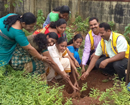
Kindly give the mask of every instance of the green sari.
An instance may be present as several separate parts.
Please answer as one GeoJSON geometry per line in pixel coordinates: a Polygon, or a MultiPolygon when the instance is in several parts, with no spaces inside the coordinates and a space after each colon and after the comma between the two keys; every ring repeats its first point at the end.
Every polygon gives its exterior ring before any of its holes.
{"type": "MultiPolygon", "coordinates": [[[[35,58],[28,53],[28,51],[24,50],[18,43],[13,54],[12,59],[11,57],[11,61],[10,63],[12,67],[16,70],[22,70],[24,69],[30,72],[34,73],[41,74],[45,73],[45,67],[43,62],[35,58]]],[[[30,35],[29,37],[28,35],[28,40],[33,47],[37,50],[38,50],[38,46],[33,42],[34,35],[30,35]]],[[[43,53],[45,51],[47,51],[43,49],[43,53]]]]}

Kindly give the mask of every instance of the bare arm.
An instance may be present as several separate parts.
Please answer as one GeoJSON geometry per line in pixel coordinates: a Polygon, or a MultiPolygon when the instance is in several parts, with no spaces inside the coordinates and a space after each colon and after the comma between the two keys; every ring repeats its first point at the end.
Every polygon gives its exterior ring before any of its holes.
{"type": "Polygon", "coordinates": [[[75,70],[73,71],[78,77],[79,75],[76,68],[76,67],[73,62],[69,56],[70,55],[64,57],[68,58],[70,61],[70,62],[72,70],[75,70]]]}
{"type": "Polygon", "coordinates": [[[95,54],[91,61],[89,66],[88,67],[88,68],[84,74],[83,72],[83,76],[82,74],[81,78],[83,80],[88,76],[90,72],[93,68],[95,66],[96,62],[99,58],[101,56],[97,56],[95,54]]]}
{"type": "Polygon", "coordinates": [[[104,60],[100,63],[99,68],[105,68],[108,63],[120,60],[124,58],[125,58],[125,52],[121,52],[116,55],[110,58],[108,58],[104,60]]]}
{"type": "Polygon", "coordinates": [[[66,47],[67,52],[69,56],[72,60],[74,63],[76,67],[80,67],[79,63],[77,61],[74,57],[74,53],[73,55],[66,47]]]}
{"type": "Polygon", "coordinates": [[[60,75],[65,79],[67,79],[67,76],[69,78],[66,73],[65,71],[61,71],[57,64],[54,62],[49,53],[49,51],[44,52],[42,53],[43,55],[48,57],[51,61],[51,67],[60,75]]]}

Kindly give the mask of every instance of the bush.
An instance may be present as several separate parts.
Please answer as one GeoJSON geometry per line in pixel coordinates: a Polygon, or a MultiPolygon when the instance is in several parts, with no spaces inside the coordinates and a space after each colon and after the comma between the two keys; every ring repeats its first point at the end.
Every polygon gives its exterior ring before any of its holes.
{"type": "MultiPolygon", "coordinates": [[[[0,68],[0,104],[3,105],[61,105],[63,101],[63,98],[61,90],[65,86],[54,86],[53,88],[49,86],[47,86],[44,82],[39,80],[38,76],[34,75],[33,76],[29,74],[25,76],[23,76],[23,71],[15,71],[9,68],[8,70],[7,66],[5,70],[5,68],[0,68]]],[[[69,100],[68,100],[65,105],[69,105],[73,103],[69,100]]]]}
{"type": "Polygon", "coordinates": [[[130,37],[129,39],[130,31],[130,24],[129,24],[125,27],[125,31],[124,35],[129,44],[130,44],[130,37]]]}
{"type": "Polygon", "coordinates": [[[76,17],[74,24],[76,28],[75,31],[76,32],[80,32],[82,34],[87,34],[87,33],[89,29],[89,17],[87,17],[83,22],[83,18],[82,20],[81,16],[77,16],[79,17],[76,17]]]}
{"type": "Polygon", "coordinates": [[[115,27],[115,23],[112,21],[108,22],[108,23],[110,26],[112,31],[113,31],[115,27]]]}
{"type": "Polygon", "coordinates": [[[92,91],[90,93],[90,97],[99,98],[100,104],[101,105],[130,105],[130,93],[127,89],[126,87],[126,83],[125,82],[121,82],[120,87],[117,87],[115,82],[115,85],[111,88],[105,90],[107,91],[103,92],[99,91],[101,90],[96,89],[92,89],[92,91]]]}
{"type": "Polygon", "coordinates": [[[38,10],[37,16],[37,20],[36,25],[38,28],[42,28],[43,26],[43,22],[44,24],[45,19],[43,15],[43,11],[42,10],[38,10]]]}

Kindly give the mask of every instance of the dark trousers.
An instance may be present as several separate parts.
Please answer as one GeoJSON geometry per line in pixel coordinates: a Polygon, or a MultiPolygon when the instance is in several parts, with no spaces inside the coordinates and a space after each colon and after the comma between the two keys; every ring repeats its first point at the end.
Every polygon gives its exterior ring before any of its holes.
{"type": "MultiPolygon", "coordinates": [[[[115,73],[117,73],[119,77],[120,81],[123,77],[124,79],[122,80],[125,80],[126,76],[125,71],[127,68],[128,59],[126,58],[123,59],[118,61],[117,61],[109,63],[108,64],[104,69],[100,68],[100,69],[109,74],[112,75],[115,73]]],[[[99,58],[96,63],[96,68],[99,68],[100,63],[104,60],[108,58],[109,57],[102,56],[104,57],[99,58]]]]}
{"type": "Polygon", "coordinates": [[[91,55],[96,52],[94,51],[96,50],[92,50],[91,52],[90,50],[89,60],[88,58],[87,65],[89,65],[91,60],[90,59],[91,55]]]}

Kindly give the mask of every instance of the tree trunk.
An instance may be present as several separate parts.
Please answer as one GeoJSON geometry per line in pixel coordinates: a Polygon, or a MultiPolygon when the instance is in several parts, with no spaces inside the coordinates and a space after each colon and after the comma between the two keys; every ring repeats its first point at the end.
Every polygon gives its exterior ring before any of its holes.
{"type": "Polygon", "coordinates": [[[15,11],[15,6],[14,8],[13,3],[16,1],[14,0],[10,0],[10,13],[14,13],[15,11]]]}

